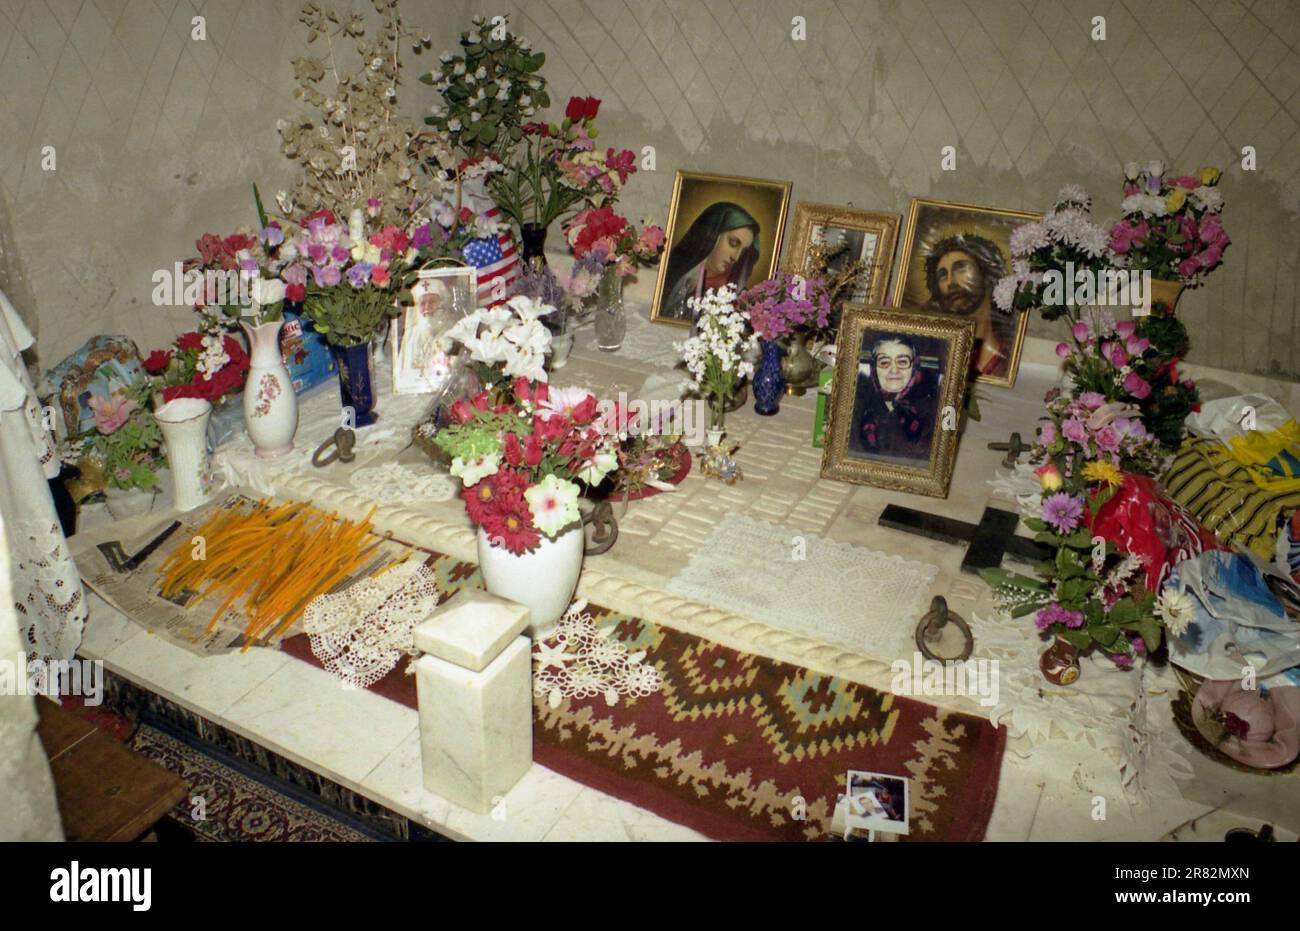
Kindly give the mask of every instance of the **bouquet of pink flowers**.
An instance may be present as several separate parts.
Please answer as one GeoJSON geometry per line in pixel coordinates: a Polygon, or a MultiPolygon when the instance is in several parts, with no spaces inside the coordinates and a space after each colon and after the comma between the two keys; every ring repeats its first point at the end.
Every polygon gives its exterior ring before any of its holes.
{"type": "Polygon", "coordinates": [[[647,223],[640,232],[624,217],[614,212],[611,206],[580,210],[566,225],[566,237],[575,259],[605,266],[612,265],[620,277],[631,276],[639,265],[648,265],[655,261],[663,248],[665,235],[662,227],[647,223]]]}
{"type": "Polygon", "coordinates": [[[454,402],[451,412],[454,423],[440,430],[432,441],[452,457],[450,473],[462,479],[462,495],[470,520],[484,531],[492,542],[517,555],[536,550],[544,536],[552,541],[582,520],[578,506],[580,485],[595,486],[618,467],[617,434],[607,426],[595,396],[580,388],[557,389],[521,377],[514,381],[511,402],[493,405],[486,392],[454,402]]]}
{"type": "Polygon", "coordinates": [[[1230,241],[1222,223],[1223,198],[1217,187],[1221,174],[1217,167],[1202,167],[1197,175],[1166,176],[1163,163],[1154,160],[1143,169],[1133,162],[1125,166],[1124,198],[1121,204],[1123,218],[1110,229],[1110,247],[1120,265],[1131,269],[1151,271],[1154,278],[1165,280],[1180,280],[1191,286],[1220,264],[1223,253],[1230,241]]]}
{"type": "Polygon", "coordinates": [[[345,226],[328,210],[319,210],[303,220],[301,232],[291,245],[292,261],[281,272],[287,297],[303,295],[304,313],[332,346],[356,346],[371,340],[384,318],[395,315],[405,274],[421,250],[432,245],[432,224],[426,221],[411,234],[392,225],[368,233],[365,216],[378,217],[380,205],[372,202],[365,210],[355,209],[345,226]]]}
{"type": "Polygon", "coordinates": [[[546,227],[579,205],[600,206],[615,202],[628,178],[636,171],[635,156],[632,151],[607,148],[602,155],[593,142],[598,134],[594,123],[601,101],[591,97],[572,97],[567,105],[564,119],[559,124],[531,123],[522,126],[522,152],[508,163],[505,172],[488,177],[488,189],[502,211],[519,225],[531,224],[546,227]]]}
{"type": "Polygon", "coordinates": [[[761,339],[772,341],[785,337],[801,329],[825,329],[829,323],[832,307],[829,293],[822,278],[808,278],[782,271],[774,276],[742,292],[737,299],[736,306],[743,313],[748,315],[751,326],[761,339]]]}
{"type": "Polygon", "coordinates": [[[1043,580],[999,569],[983,570],[981,575],[994,591],[995,604],[1015,617],[1034,614],[1037,629],[1065,640],[1079,651],[1098,647],[1119,665],[1131,665],[1135,656],[1150,653],[1161,645],[1163,624],[1155,596],[1147,589],[1142,559],[1094,535],[1093,524],[1097,516],[1133,473],[1151,474],[1161,468],[1164,456],[1156,439],[1143,426],[1138,409],[1130,404],[1109,402],[1099,393],[1089,391],[1071,399],[1054,388],[1048,395],[1048,413],[1032,455],[1043,463],[1035,470],[1042,491],[1037,516],[1024,519],[1038,541],[1054,548],[1054,557],[1038,568],[1043,580]]]}

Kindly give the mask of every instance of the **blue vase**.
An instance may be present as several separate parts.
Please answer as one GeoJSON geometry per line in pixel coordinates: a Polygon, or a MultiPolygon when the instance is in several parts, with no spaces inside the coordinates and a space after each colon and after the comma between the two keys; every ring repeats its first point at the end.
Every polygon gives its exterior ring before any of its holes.
{"type": "Polygon", "coordinates": [[[779,409],[779,403],[785,387],[785,381],[781,369],[781,359],[782,347],[774,341],[761,340],[761,356],[753,378],[753,388],[755,400],[754,411],[761,415],[768,416],[776,414],[779,409]]]}
{"type": "Polygon", "coordinates": [[[337,363],[342,407],[353,409],[355,429],[373,425],[379,417],[373,412],[374,398],[371,344],[368,342],[357,346],[331,346],[337,363]]]}

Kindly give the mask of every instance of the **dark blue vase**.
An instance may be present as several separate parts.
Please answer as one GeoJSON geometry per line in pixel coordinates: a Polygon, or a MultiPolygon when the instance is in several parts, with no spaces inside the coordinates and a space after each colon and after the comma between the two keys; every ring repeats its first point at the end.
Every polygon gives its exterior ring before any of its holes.
{"type": "Polygon", "coordinates": [[[761,356],[753,377],[753,388],[755,400],[754,411],[761,415],[768,416],[776,414],[779,409],[779,403],[785,387],[785,381],[781,369],[781,359],[782,347],[774,341],[762,340],[760,344],[761,348],[761,356]]]}
{"type": "Polygon", "coordinates": [[[351,407],[354,412],[354,427],[359,428],[373,425],[379,417],[373,412],[374,398],[371,346],[368,342],[357,346],[331,346],[338,368],[341,402],[344,408],[351,407]]]}

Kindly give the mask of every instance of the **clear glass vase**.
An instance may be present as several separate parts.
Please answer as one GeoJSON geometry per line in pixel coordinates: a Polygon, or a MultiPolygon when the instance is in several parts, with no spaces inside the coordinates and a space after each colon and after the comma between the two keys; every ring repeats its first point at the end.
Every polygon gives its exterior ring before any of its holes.
{"type": "Polygon", "coordinates": [[[599,283],[596,298],[594,326],[597,346],[602,351],[612,352],[620,349],[624,339],[627,325],[622,291],[623,281],[612,265],[605,269],[599,283]]]}

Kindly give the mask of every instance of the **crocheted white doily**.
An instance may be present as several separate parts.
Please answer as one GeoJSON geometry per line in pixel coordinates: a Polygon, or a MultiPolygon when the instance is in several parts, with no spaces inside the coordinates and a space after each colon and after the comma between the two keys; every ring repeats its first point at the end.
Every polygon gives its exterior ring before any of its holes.
{"type": "Polygon", "coordinates": [[[781,629],[804,633],[820,640],[887,660],[912,654],[915,619],[924,613],[924,598],[938,571],[938,567],[844,543],[833,543],[809,532],[729,513],[683,569],[667,584],[667,591],[763,621],[781,629]]]}
{"type": "Polygon", "coordinates": [[[555,634],[537,644],[533,685],[535,696],[546,696],[550,707],[556,709],[564,698],[586,698],[602,695],[611,707],[624,695],[645,696],[658,691],[662,686],[662,677],[657,669],[642,663],[646,651],[630,653],[625,646],[610,639],[612,628],[599,629],[586,609],[587,601],[580,600],[573,603],[559,622],[555,634]]]}
{"type": "Polygon", "coordinates": [[[439,595],[432,572],[421,562],[409,560],[376,577],[363,579],[341,592],[319,596],[310,603],[304,612],[304,628],[309,635],[312,651],[327,670],[351,687],[365,688],[387,675],[397,664],[403,654],[415,655],[413,628],[428,617],[438,603],[439,595]]]}
{"type": "Polygon", "coordinates": [[[350,484],[380,504],[416,504],[432,501],[448,501],[455,497],[459,489],[458,482],[449,475],[435,472],[418,471],[397,462],[387,462],[358,469],[350,475],[350,484]]]}

